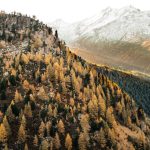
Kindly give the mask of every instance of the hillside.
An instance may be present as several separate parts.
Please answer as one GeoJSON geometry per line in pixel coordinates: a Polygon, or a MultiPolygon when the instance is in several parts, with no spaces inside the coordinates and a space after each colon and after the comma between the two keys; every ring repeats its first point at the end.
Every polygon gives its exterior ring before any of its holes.
{"type": "Polygon", "coordinates": [[[106,8],[99,13],[93,16],[72,24],[67,24],[62,21],[50,23],[51,26],[57,28],[60,34],[60,37],[66,41],[69,46],[78,48],[85,51],[79,51],[79,56],[82,52],[82,57],[87,55],[87,54],[91,55],[96,59],[91,59],[90,61],[95,63],[100,64],[108,65],[112,67],[135,71],[139,72],[143,72],[150,75],[150,68],[149,64],[150,54],[149,48],[150,30],[150,11],[142,11],[138,9],[131,6],[127,6],[119,9],[106,8]]]}
{"type": "MultiPolygon", "coordinates": [[[[122,80],[114,76],[113,78],[102,68],[87,62],[79,56],[70,51],[64,42],[60,41],[57,31],[53,34],[52,29],[33,17],[33,18],[16,13],[10,14],[1,13],[0,18],[0,92],[0,149],[26,150],[31,149],[49,150],[58,149],[63,149],[72,150],[78,149],[82,150],[91,149],[97,150],[113,149],[121,150],[125,149],[132,150],[137,149],[150,150],[150,121],[148,115],[144,111],[144,107],[137,105],[138,100],[130,96],[133,91],[128,91],[121,86],[122,80]]],[[[134,77],[130,79],[134,81],[134,77]]]]}

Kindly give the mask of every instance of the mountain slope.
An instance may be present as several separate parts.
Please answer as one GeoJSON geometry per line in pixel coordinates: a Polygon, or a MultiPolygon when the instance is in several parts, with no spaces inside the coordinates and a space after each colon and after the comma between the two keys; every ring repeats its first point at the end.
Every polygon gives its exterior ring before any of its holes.
{"type": "Polygon", "coordinates": [[[149,149],[150,127],[149,117],[146,114],[141,106],[137,105],[137,101],[130,96],[127,92],[113,81],[109,79],[103,70],[94,65],[87,62],[79,56],[72,53],[68,47],[63,42],[59,41],[57,34],[53,35],[51,28],[33,18],[15,14],[2,14],[0,17],[0,22],[4,22],[1,26],[1,34],[0,38],[2,43],[0,49],[1,53],[0,64],[0,135],[0,148],[19,150],[24,149],[39,149],[43,150],[52,149],[66,149],[70,150],[99,149],[116,149],[120,150],[126,148],[129,150],[140,149],[149,149]]]}
{"type": "MultiPolygon", "coordinates": [[[[127,41],[129,40],[138,41],[142,38],[146,38],[149,37],[150,31],[150,11],[142,11],[131,6],[130,6],[119,9],[117,9],[107,8],[103,10],[98,14],[89,18],[83,20],[69,25],[70,24],[65,24],[63,31],[59,30],[64,40],[66,36],[66,34],[71,34],[66,31],[71,31],[70,28],[74,34],[74,38],[69,41],[76,40],[79,38],[92,38],[90,39],[96,42],[99,40],[119,40],[121,39],[127,41]]],[[[55,23],[51,23],[49,24],[55,27],[55,23]]]]}
{"type": "MultiPolygon", "coordinates": [[[[65,24],[65,26],[59,28],[60,36],[67,41],[68,45],[75,49],[79,49],[82,51],[78,51],[78,55],[79,55],[85,58],[91,56],[96,58],[89,60],[94,63],[108,65],[112,67],[141,72],[149,74],[150,72],[150,67],[149,63],[150,55],[149,47],[150,29],[150,11],[142,11],[138,9],[130,6],[119,9],[107,8],[103,10],[98,14],[89,18],[83,20],[72,24],[65,24]],[[89,54],[89,56],[85,55],[89,54]]],[[[51,25],[53,26],[53,22],[51,25]]]]}

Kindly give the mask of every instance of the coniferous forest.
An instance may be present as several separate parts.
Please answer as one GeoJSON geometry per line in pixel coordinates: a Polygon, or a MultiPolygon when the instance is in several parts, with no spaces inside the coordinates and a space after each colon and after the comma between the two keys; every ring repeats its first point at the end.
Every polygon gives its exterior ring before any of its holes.
{"type": "Polygon", "coordinates": [[[75,54],[67,47],[65,42],[59,39],[59,33],[50,27],[36,19],[36,16],[30,17],[16,12],[9,14],[2,12],[0,14],[0,149],[5,150],[11,149],[16,150],[83,150],[150,150],[150,123],[148,107],[145,102],[149,100],[148,93],[150,83],[133,76],[120,73],[116,70],[110,71],[110,68],[99,67],[89,63],[75,54]],[[140,91],[140,84],[143,88],[140,91]]]}

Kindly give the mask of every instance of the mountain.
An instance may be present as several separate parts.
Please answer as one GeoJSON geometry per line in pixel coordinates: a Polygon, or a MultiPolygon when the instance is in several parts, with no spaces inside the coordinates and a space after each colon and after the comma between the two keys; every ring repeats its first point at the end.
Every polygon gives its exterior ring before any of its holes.
{"type": "Polygon", "coordinates": [[[68,45],[69,45],[75,49],[77,54],[90,61],[97,64],[101,64],[108,65],[112,67],[128,70],[135,71],[143,73],[150,74],[150,67],[149,63],[150,55],[149,47],[150,31],[150,11],[142,11],[138,9],[131,6],[127,6],[120,9],[107,8],[103,10],[99,13],[93,16],[72,24],[65,24],[59,31],[62,38],[67,41],[68,45]]]}
{"type": "Polygon", "coordinates": [[[53,149],[82,150],[86,149],[101,150],[111,149],[116,150],[126,149],[131,150],[150,150],[150,120],[149,116],[150,112],[149,98],[150,82],[142,78],[116,70],[106,66],[102,67],[90,63],[74,53],[70,49],[65,43],[59,40],[58,34],[52,32],[52,28],[33,18],[16,13],[8,14],[0,13],[0,69],[0,149],[8,149],[19,150],[26,149],[42,150],[53,149]]]}
{"type": "MultiPolygon", "coordinates": [[[[75,41],[80,38],[86,38],[90,39],[95,42],[98,42],[98,40],[120,40],[129,41],[127,40],[137,41],[150,37],[150,11],[142,11],[138,9],[131,6],[127,6],[120,9],[113,9],[109,7],[101,11],[100,13],[93,16],[80,21],[72,24],[67,24],[62,21],[60,21],[59,28],[64,29],[59,31],[62,36],[62,38],[68,42],[70,42],[73,40],[75,41]],[[67,34],[69,35],[72,34],[73,36],[71,40],[65,39],[67,34]],[[70,33],[66,31],[71,31],[71,33],[70,33]]],[[[55,27],[58,27],[58,25],[53,22],[49,24],[55,27]]]]}

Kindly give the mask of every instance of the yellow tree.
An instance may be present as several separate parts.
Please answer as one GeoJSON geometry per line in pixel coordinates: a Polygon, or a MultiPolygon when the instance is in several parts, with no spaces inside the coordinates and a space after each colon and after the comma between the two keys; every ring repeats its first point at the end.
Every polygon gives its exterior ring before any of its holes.
{"type": "Polygon", "coordinates": [[[27,105],[26,103],[24,110],[24,114],[28,117],[32,117],[32,112],[30,103],[28,103],[27,105]]]}
{"type": "Polygon", "coordinates": [[[29,150],[28,147],[27,143],[25,143],[25,145],[24,150],[29,150]]]}
{"type": "Polygon", "coordinates": [[[28,81],[26,80],[25,79],[23,83],[23,87],[26,91],[27,90],[29,89],[29,85],[30,85],[28,81]]]}
{"type": "Polygon", "coordinates": [[[43,121],[42,121],[39,127],[38,134],[39,132],[39,137],[42,138],[43,138],[46,126],[45,128],[45,125],[43,121]]]}
{"type": "Polygon", "coordinates": [[[15,93],[15,98],[14,98],[16,103],[22,101],[22,97],[20,93],[19,93],[17,89],[15,93]]]}
{"type": "Polygon", "coordinates": [[[54,139],[54,145],[56,149],[59,149],[61,146],[60,139],[58,133],[56,132],[54,139]]]}
{"type": "Polygon", "coordinates": [[[48,150],[48,146],[49,144],[46,139],[44,139],[41,144],[41,150],[48,150]]]}
{"type": "Polygon", "coordinates": [[[49,104],[48,107],[48,115],[49,117],[53,116],[53,112],[51,104],[49,104]]]}
{"type": "Polygon", "coordinates": [[[18,133],[18,140],[19,142],[24,143],[26,140],[26,135],[23,125],[21,123],[18,133]]]}
{"type": "Polygon", "coordinates": [[[62,120],[60,120],[57,125],[58,131],[58,132],[63,134],[65,131],[64,122],[63,124],[62,120]]]}
{"type": "Polygon", "coordinates": [[[4,150],[9,150],[8,147],[8,146],[9,145],[5,144],[4,150]]]}
{"type": "Polygon", "coordinates": [[[48,100],[49,99],[48,96],[45,91],[43,87],[43,85],[39,90],[38,94],[37,94],[39,98],[39,99],[44,100],[48,100]]]}
{"type": "Polygon", "coordinates": [[[34,137],[33,144],[36,148],[38,145],[38,138],[36,134],[34,137]]]}
{"type": "Polygon", "coordinates": [[[88,104],[88,109],[92,118],[97,118],[98,116],[98,107],[97,100],[95,99],[91,100],[90,100],[88,104]]]}
{"type": "Polygon", "coordinates": [[[106,105],[104,99],[103,100],[102,96],[100,96],[99,105],[100,109],[100,113],[102,117],[105,117],[106,111],[106,105]]]}
{"type": "Polygon", "coordinates": [[[48,121],[47,123],[46,121],[46,126],[47,136],[51,135],[50,134],[51,127],[52,125],[50,121],[48,121]]]}
{"type": "Polygon", "coordinates": [[[70,98],[70,104],[73,108],[75,101],[74,103],[74,99],[72,98],[70,98]]]}
{"type": "Polygon", "coordinates": [[[21,123],[24,128],[25,130],[26,128],[26,118],[23,113],[21,120],[21,123]]]}
{"type": "Polygon", "coordinates": [[[27,55],[23,53],[22,52],[21,59],[25,64],[28,64],[29,63],[29,59],[27,55]]]}
{"type": "Polygon", "coordinates": [[[105,148],[106,146],[106,140],[104,132],[102,128],[101,129],[99,135],[99,141],[101,148],[105,148]]]}
{"type": "Polygon", "coordinates": [[[78,142],[79,146],[79,149],[82,150],[86,150],[87,149],[87,145],[86,136],[82,131],[79,136],[78,142]]]}
{"type": "Polygon", "coordinates": [[[71,150],[72,148],[72,138],[71,138],[69,133],[68,133],[65,140],[65,146],[67,150],[71,150]]]}
{"type": "Polygon", "coordinates": [[[7,142],[7,136],[8,138],[7,132],[3,123],[1,124],[0,125],[0,142],[5,143],[7,142]]]}
{"type": "Polygon", "coordinates": [[[113,108],[111,107],[109,107],[106,112],[106,118],[108,123],[111,128],[115,126],[116,124],[115,118],[113,114],[113,108]]]}
{"type": "Polygon", "coordinates": [[[4,116],[3,120],[3,124],[6,130],[8,136],[12,135],[11,134],[11,129],[8,121],[6,116],[4,116]]]}

